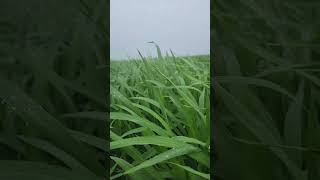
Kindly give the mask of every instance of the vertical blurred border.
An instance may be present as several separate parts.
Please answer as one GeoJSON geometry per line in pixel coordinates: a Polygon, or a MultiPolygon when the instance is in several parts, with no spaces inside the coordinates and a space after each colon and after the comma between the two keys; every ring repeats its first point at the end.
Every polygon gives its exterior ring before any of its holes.
{"type": "Polygon", "coordinates": [[[303,1],[265,1],[259,0],[241,1],[229,0],[231,1],[216,0],[211,3],[211,77],[212,87],[211,91],[212,97],[211,112],[213,131],[211,136],[213,143],[211,150],[213,154],[211,157],[212,173],[215,180],[266,180],[270,179],[281,180],[303,180],[310,179],[314,180],[320,178],[320,153],[319,94],[319,41],[319,14],[319,2],[313,0],[303,1]]]}
{"type": "Polygon", "coordinates": [[[109,127],[108,122],[109,84],[109,0],[73,0],[69,1],[55,0],[42,1],[38,0],[25,1],[11,0],[2,0],[0,4],[0,138],[0,179],[103,179],[108,178],[108,151],[109,127]]]}

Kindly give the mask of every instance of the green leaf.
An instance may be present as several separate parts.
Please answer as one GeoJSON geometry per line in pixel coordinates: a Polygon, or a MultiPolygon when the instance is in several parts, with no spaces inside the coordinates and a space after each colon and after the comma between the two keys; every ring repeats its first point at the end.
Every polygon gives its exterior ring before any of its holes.
{"type": "Polygon", "coordinates": [[[193,169],[190,167],[182,165],[175,163],[169,163],[172,164],[185,170],[191,173],[201,177],[205,179],[210,179],[210,174],[206,174],[193,169]]]}

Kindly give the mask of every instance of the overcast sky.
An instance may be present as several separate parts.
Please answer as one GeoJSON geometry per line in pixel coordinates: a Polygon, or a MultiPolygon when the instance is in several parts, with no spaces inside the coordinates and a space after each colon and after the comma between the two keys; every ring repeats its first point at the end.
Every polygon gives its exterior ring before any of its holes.
{"type": "Polygon", "coordinates": [[[147,43],[149,41],[154,41],[159,45],[163,52],[163,53],[170,48],[178,55],[209,54],[210,48],[210,0],[111,0],[111,35],[110,33],[111,39],[111,59],[127,59],[127,57],[138,57],[137,48],[145,55],[155,55],[156,53],[155,47],[151,44],[147,43]]]}

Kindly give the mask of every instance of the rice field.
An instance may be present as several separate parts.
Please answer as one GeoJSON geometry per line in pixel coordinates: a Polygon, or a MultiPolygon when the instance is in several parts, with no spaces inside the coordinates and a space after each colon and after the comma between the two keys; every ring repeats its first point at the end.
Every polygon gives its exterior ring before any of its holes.
{"type": "Polygon", "coordinates": [[[176,57],[167,55],[163,58],[160,53],[157,58],[146,58],[141,56],[141,60],[117,61],[111,61],[110,68],[111,91],[110,118],[110,139],[111,160],[110,173],[111,179],[131,179],[135,180],[148,179],[180,179],[187,180],[210,179],[210,159],[210,97],[210,69],[209,56],[176,57]]]}

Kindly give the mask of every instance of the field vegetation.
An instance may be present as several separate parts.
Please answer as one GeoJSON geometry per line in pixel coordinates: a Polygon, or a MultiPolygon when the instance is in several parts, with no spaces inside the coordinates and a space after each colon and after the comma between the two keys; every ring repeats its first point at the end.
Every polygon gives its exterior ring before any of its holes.
{"type": "Polygon", "coordinates": [[[209,172],[210,164],[209,160],[210,148],[210,114],[209,110],[210,106],[210,69],[209,56],[176,57],[172,54],[166,56],[162,56],[158,47],[158,59],[146,58],[142,56],[140,60],[118,61],[111,61],[110,69],[111,77],[110,135],[111,139],[110,147],[112,160],[110,169],[111,179],[121,178],[138,180],[145,179],[183,179],[188,180],[209,179],[209,172]]]}

